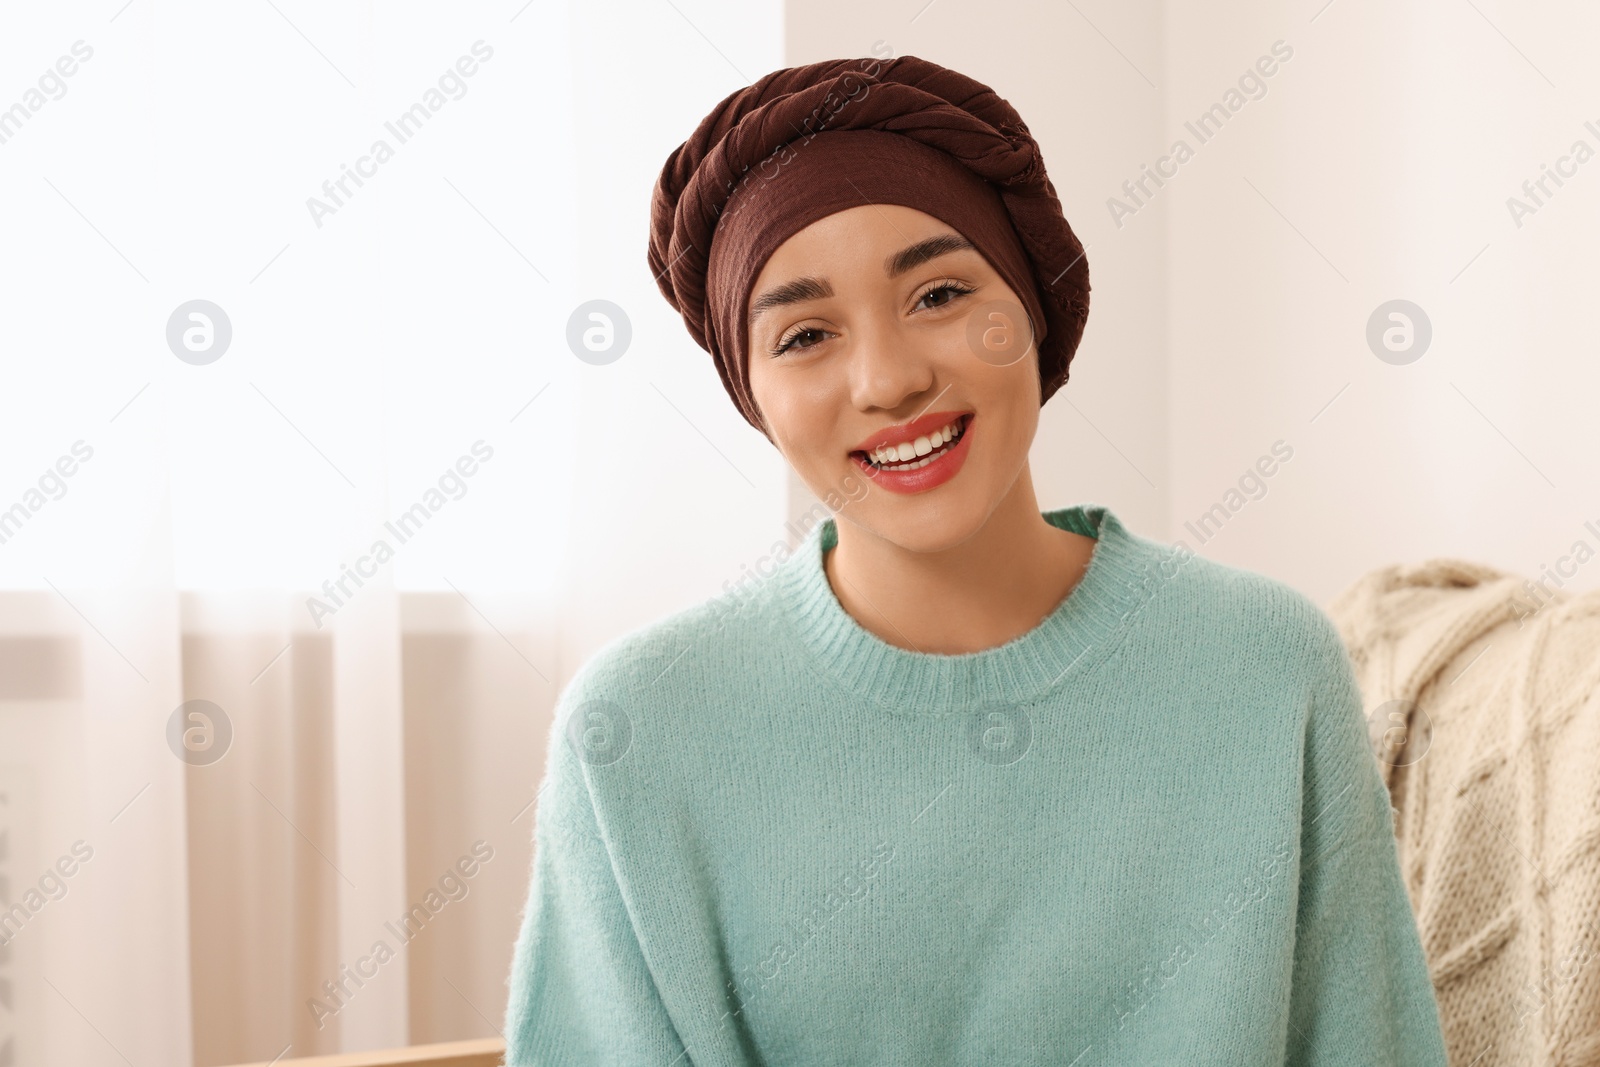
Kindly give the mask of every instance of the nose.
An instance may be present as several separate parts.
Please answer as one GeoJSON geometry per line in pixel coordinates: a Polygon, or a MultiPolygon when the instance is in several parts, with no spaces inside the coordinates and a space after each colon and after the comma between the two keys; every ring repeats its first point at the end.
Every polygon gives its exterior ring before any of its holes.
{"type": "Polygon", "coordinates": [[[908,400],[931,389],[936,377],[933,364],[892,317],[875,316],[864,321],[852,338],[848,355],[848,369],[852,401],[859,410],[879,409],[893,411],[903,408],[908,400]]]}

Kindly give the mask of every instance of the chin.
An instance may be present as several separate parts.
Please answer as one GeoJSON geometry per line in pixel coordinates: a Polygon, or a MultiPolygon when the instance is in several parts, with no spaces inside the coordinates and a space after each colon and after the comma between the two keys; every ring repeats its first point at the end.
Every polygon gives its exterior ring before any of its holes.
{"type": "Polygon", "coordinates": [[[873,494],[848,518],[881,538],[909,551],[935,553],[957,547],[977,533],[992,510],[981,506],[972,493],[959,491],[951,482],[925,493],[902,496],[881,491],[873,494]]]}

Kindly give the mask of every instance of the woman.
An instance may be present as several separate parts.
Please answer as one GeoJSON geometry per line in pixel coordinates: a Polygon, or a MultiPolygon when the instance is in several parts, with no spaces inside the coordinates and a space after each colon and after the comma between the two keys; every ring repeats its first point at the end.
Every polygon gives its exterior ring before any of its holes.
{"type": "Polygon", "coordinates": [[[1388,797],[1369,747],[1351,664],[1331,622],[1306,596],[1263,576],[1203,560],[1132,533],[1103,505],[1039,511],[1027,461],[1041,405],[1063,384],[1088,311],[1088,268],[1021,117],[985,85],[918,58],[830,61],[776,72],[725,99],[666,163],[654,195],[649,259],[661,289],[714,360],[736,406],[837,513],[751,584],[614,641],[588,661],[561,696],[538,814],[532,883],[509,982],[507,1064],[1318,1064],[1443,1066],[1446,1061],[1432,987],[1397,864],[1388,797]]]}

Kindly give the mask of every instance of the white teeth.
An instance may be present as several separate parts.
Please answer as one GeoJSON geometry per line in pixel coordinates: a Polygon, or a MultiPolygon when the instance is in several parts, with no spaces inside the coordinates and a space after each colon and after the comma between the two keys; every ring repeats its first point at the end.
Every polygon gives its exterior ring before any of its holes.
{"type": "Polygon", "coordinates": [[[887,470],[913,470],[925,465],[938,457],[931,454],[943,446],[957,440],[961,435],[961,424],[959,420],[927,436],[919,436],[913,441],[902,442],[897,446],[887,446],[871,453],[869,457],[874,465],[887,470]],[[906,462],[920,459],[916,462],[906,462]]]}

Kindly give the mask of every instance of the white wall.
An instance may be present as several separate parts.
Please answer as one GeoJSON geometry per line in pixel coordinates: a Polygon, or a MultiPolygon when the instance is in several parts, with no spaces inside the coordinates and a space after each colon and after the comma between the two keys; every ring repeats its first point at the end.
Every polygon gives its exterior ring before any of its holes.
{"type": "MultiPolygon", "coordinates": [[[[1600,547],[1600,487],[1592,411],[1600,378],[1589,321],[1600,272],[1592,249],[1600,221],[1600,162],[1590,162],[1518,229],[1505,202],[1580,137],[1596,150],[1593,63],[1582,43],[1595,41],[1600,15],[1584,5],[1448,4],[1412,1],[1401,5],[1307,4],[1286,15],[1277,5],[1168,5],[1168,134],[1224,91],[1244,67],[1280,38],[1295,49],[1263,99],[1251,102],[1185,167],[1172,187],[1170,350],[1174,471],[1173,532],[1220,497],[1240,471],[1279,437],[1296,448],[1264,499],[1247,504],[1207,549],[1209,555],[1277,575],[1325,601],[1369,567],[1451,554],[1534,575],[1581,539],[1600,547]],[[1397,297],[1418,303],[1433,323],[1432,346],[1412,364],[1392,365],[1376,359],[1363,334],[1375,307],[1397,297]]],[[[1594,588],[1600,567],[1590,562],[1568,588],[1594,588]]]]}

